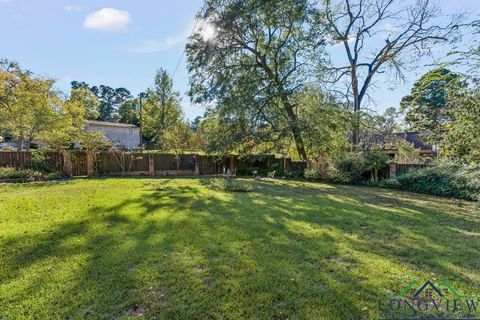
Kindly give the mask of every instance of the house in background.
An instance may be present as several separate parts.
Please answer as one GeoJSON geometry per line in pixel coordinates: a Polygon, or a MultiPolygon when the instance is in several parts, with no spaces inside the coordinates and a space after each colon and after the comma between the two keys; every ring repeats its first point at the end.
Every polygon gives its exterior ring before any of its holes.
{"type": "Polygon", "coordinates": [[[435,158],[438,154],[438,147],[426,142],[422,139],[422,134],[418,132],[404,132],[400,133],[380,134],[365,134],[361,136],[360,150],[369,150],[377,148],[380,146],[384,152],[388,154],[392,160],[398,152],[398,146],[399,142],[403,141],[408,143],[418,150],[420,155],[423,157],[435,158]]]}
{"type": "Polygon", "coordinates": [[[120,123],[99,121],[89,120],[85,120],[85,130],[93,132],[103,132],[106,138],[111,141],[113,145],[120,148],[131,149],[139,148],[141,144],[140,132],[140,128],[136,125],[120,123]]]}
{"type": "Polygon", "coordinates": [[[421,134],[417,132],[405,132],[403,133],[394,133],[394,141],[389,148],[385,148],[385,152],[393,159],[398,151],[398,147],[395,145],[395,141],[399,141],[403,140],[411,144],[414,148],[418,150],[420,155],[424,157],[428,157],[433,158],[437,157],[438,153],[438,146],[430,144],[424,141],[421,134]]]}

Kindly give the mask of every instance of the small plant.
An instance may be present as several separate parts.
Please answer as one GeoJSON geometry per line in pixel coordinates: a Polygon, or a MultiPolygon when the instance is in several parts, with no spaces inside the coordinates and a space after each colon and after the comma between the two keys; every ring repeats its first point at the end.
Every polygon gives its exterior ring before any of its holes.
{"type": "Polygon", "coordinates": [[[208,180],[208,185],[211,189],[220,191],[235,192],[250,192],[254,190],[253,186],[251,182],[244,181],[231,178],[213,178],[208,180]]]}
{"type": "Polygon", "coordinates": [[[305,169],[304,171],[304,175],[305,179],[310,180],[319,180],[321,177],[321,173],[319,169],[305,169]]]}

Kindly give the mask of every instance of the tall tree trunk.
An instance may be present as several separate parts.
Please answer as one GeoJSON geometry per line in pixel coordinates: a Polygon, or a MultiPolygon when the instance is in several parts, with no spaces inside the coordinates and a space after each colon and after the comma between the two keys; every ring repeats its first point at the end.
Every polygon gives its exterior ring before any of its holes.
{"type": "Polygon", "coordinates": [[[356,67],[352,65],[352,73],[351,77],[354,106],[352,138],[353,150],[357,152],[360,140],[360,116],[361,98],[359,94],[358,79],[356,73],[356,67]]]}
{"type": "Polygon", "coordinates": [[[301,160],[308,160],[304,145],[303,139],[301,135],[301,131],[298,124],[298,119],[296,115],[293,110],[293,107],[288,100],[288,98],[284,96],[282,99],[283,104],[288,117],[289,117],[289,123],[292,133],[298,154],[301,160]]]}
{"type": "Polygon", "coordinates": [[[24,138],[24,134],[22,133],[20,133],[18,145],[17,150],[19,152],[23,150],[24,138]]]}

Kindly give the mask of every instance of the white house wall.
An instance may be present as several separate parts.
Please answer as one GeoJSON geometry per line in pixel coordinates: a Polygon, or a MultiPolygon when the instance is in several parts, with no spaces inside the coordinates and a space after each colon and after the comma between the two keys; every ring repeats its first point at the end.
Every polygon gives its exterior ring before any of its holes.
{"type": "Polygon", "coordinates": [[[88,131],[103,132],[107,139],[108,139],[116,146],[124,147],[129,149],[138,148],[140,145],[140,129],[135,127],[126,127],[106,126],[102,126],[93,124],[89,124],[87,128],[88,131]]]}

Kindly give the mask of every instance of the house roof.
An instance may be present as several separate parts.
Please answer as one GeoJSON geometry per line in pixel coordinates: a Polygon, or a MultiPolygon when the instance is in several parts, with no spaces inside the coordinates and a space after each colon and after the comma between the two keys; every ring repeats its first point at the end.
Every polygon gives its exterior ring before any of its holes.
{"type": "Polygon", "coordinates": [[[417,132],[405,132],[403,133],[396,133],[395,135],[399,138],[401,138],[412,144],[413,144],[414,148],[419,149],[431,149],[432,145],[423,141],[421,138],[421,134],[417,132]]]}
{"type": "Polygon", "coordinates": [[[368,149],[375,145],[385,145],[389,144],[394,145],[390,148],[396,149],[395,145],[398,141],[403,140],[408,142],[412,144],[414,148],[419,149],[432,149],[432,145],[422,140],[422,134],[418,132],[404,132],[400,133],[392,133],[384,135],[382,134],[366,134],[362,135],[361,140],[361,149],[368,149]]]}
{"type": "Polygon", "coordinates": [[[119,127],[130,128],[139,128],[135,125],[131,124],[120,123],[112,122],[101,121],[89,120],[85,120],[85,123],[90,125],[101,126],[119,127]]]}

